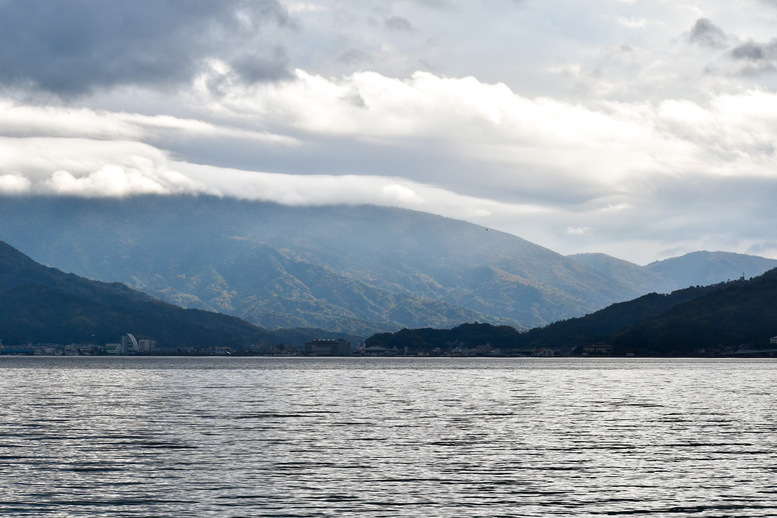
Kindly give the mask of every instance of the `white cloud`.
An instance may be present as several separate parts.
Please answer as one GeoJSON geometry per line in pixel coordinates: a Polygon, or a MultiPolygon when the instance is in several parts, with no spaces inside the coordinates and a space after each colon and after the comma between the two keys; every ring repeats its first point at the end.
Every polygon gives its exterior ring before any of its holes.
{"type": "Polygon", "coordinates": [[[0,99],[0,134],[4,137],[16,137],[20,138],[44,136],[70,138],[125,139],[138,139],[142,133],[138,127],[128,123],[114,114],[108,115],[92,109],[51,105],[47,106],[25,105],[5,99],[0,99]]]}
{"type": "Polygon", "coordinates": [[[538,171],[563,179],[575,178],[575,182],[607,188],[630,181],[637,175],[706,171],[712,174],[773,175],[775,161],[768,157],[769,143],[776,139],[777,95],[758,91],[715,97],[705,106],[688,100],[668,100],[663,102],[605,103],[589,106],[549,99],[521,97],[502,84],[485,84],[473,78],[452,79],[419,72],[405,80],[389,78],[373,73],[358,73],[337,82],[297,71],[298,81],[286,88],[277,85],[261,86],[248,92],[233,92],[220,107],[237,115],[251,113],[276,129],[286,124],[286,131],[300,131],[311,137],[378,143],[393,148],[426,146],[430,156],[443,150],[462,159],[481,162],[480,180],[501,176],[505,182],[519,178],[504,178],[504,169],[538,171]],[[358,106],[346,101],[346,94],[356,92],[365,106],[358,106]]]}
{"type": "Polygon", "coordinates": [[[202,192],[245,199],[276,202],[291,205],[373,204],[399,207],[430,212],[461,219],[475,220],[486,219],[496,214],[514,217],[543,214],[547,209],[529,204],[503,203],[492,200],[459,194],[451,191],[401,178],[360,175],[300,175],[245,171],[184,163],[171,163],[200,185],[208,185],[202,192]]]}
{"type": "Polygon", "coordinates": [[[417,193],[412,189],[402,185],[394,183],[382,187],[381,191],[398,202],[403,204],[416,203],[422,203],[424,202],[423,198],[419,197],[417,193]]]}
{"type": "MultiPolygon", "coordinates": [[[[206,33],[162,41],[172,53],[182,41],[202,44],[156,61],[174,62],[177,72],[155,67],[152,75],[137,80],[125,70],[116,77],[104,77],[101,68],[69,51],[61,59],[51,54],[24,69],[41,89],[56,84],[57,65],[75,62],[91,66],[89,78],[65,69],[74,96],[65,100],[5,89],[0,100],[0,192],[122,196],[138,193],[204,192],[293,204],[370,203],[401,206],[466,219],[508,231],[562,252],[615,251],[628,258],[644,260],[669,251],[703,246],[738,251],[775,249],[773,199],[777,194],[777,75],[767,73],[770,63],[755,62],[757,48],[771,49],[775,8],[760,0],[665,2],[619,0],[524,2],[330,2],[307,0],[280,3],[266,0],[255,21],[262,30],[242,32],[252,19],[223,6],[206,8],[222,17],[206,27],[233,27],[240,33],[223,41],[209,40],[206,33]],[[246,81],[246,55],[270,67],[257,72],[277,71],[275,81],[246,81]],[[732,48],[750,41],[748,59],[736,59],[732,48]],[[385,21],[393,19],[414,30],[388,30],[385,21]],[[361,60],[341,60],[347,52],[361,60]]],[[[118,54],[140,58],[146,42],[133,32],[118,54]]],[[[153,6],[132,7],[145,19],[155,19],[153,6]]],[[[162,26],[177,29],[181,24],[168,20],[162,26]]],[[[133,69],[146,70],[144,62],[135,60],[133,69]]],[[[101,42],[114,41],[100,32],[101,42]]]]}
{"type": "Polygon", "coordinates": [[[564,232],[569,235],[584,235],[588,234],[592,231],[591,227],[585,226],[581,227],[567,227],[564,232]]]}
{"type": "Polygon", "coordinates": [[[647,27],[651,22],[644,18],[636,18],[618,17],[618,22],[622,25],[627,28],[634,29],[639,29],[647,27]]]}
{"type": "Polygon", "coordinates": [[[301,13],[316,12],[318,13],[329,10],[326,6],[320,5],[310,2],[288,2],[286,7],[289,12],[293,14],[301,13]]]}
{"type": "Polygon", "coordinates": [[[45,186],[55,194],[76,195],[89,197],[94,196],[122,197],[132,194],[166,194],[167,190],[164,186],[136,170],[127,171],[119,167],[109,165],[93,173],[77,177],[66,171],[55,171],[50,178],[44,182],[45,186]]]}
{"type": "Polygon", "coordinates": [[[122,140],[112,141],[64,138],[36,137],[24,139],[14,139],[0,138],[0,170],[15,172],[1,176],[0,192],[12,191],[49,194],[61,194],[87,196],[123,196],[135,194],[163,193],[168,194],[199,191],[204,189],[185,176],[170,169],[166,153],[147,144],[122,140]]]}
{"type": "MultiPolygon", "coordinates": [[[[1,192],[29,192],[95,196],[126,196],[130,194],[200,192],[293,204],[373,203],[411,208],[474,221],[490,227],[507,230],[562,252],[573,246],[608,246],[607,239],[628,240],[626,230],[640,225],[642,234],[661,234],[668,221],[699,230],[710,225],[709,209],[740,224],[744,217],[719,201],[729,193],[723,188],[704,193],[714,210],[695,202],[693,215],[687,213],[702,184],[717,185],[725,178],[774,180],[777,175],[777,95],[756,89],[730,94],[710,95],[705,103],[684,99],[583,104],[544,97],[528,98],[501,84],[488,84],[471,77],[447,78],[421,71],[403,80],[365,72],[335,80],[297,71],[297,80],[289,84],[232,85],[219,96],[200,90],[200,105],[184,117],[101,110],[40,107],[7,108],[6,131],[16,135],[0,137],[1,192]],[[201,148],[237,146],[234,153],[198,154],[201,148]],[[686,192],[691,199],[668,205],[668,193],[686,192]],[[292,159],[296,165],[287,173],[272,170],[292,159]],[[43,122],[49,119],[58,121],[50,127],[43,122]],[[358,168],[351,162],[361,156],[358,168]]],[[[754,246],[750,237],[735,247],[754,246]]],[[[748,186],[740,195],[753,198],[748,186]]]]}
{"type": "Polygon", "coordinates": [[[31,182],[26,178],[17,174],[7,174],[3,175],[0,175],[0,194],[6,195],[25,194],[29,192],[31,187],[31,182]]]}

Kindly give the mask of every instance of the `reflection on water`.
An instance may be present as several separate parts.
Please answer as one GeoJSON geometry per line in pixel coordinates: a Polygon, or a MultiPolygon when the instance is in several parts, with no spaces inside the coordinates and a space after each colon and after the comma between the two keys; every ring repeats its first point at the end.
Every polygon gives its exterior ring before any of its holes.
{"type": "Polygon", "coordinates": [[[777,379],[777,363],[767,360],[504,359],[105,358],[0,358],[0,514],[20,516],[547,516],[777,516],[777,405],[772,391],[777,379]]]}

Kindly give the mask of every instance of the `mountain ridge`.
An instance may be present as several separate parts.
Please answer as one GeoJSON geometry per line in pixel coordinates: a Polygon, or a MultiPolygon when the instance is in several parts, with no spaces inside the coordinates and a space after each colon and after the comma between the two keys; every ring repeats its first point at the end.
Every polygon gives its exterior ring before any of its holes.
{"type": "Polygon", "coordinates": [[[276,334],[231,316],[201,310],[180,308],[154,298],[120,283],[108,283],[88,279],[40,264],[5,242],[0,240],[0,338],[7,343],[69,343],[100,344],[116,341],[121,335],[131,332],[140,336],[152,336],[164,350],[178,350],[182,348],[225,346],[244,351],[251,347],[280,344],[287,340],[303,341],[306,334],[308,338],[323,337],[320,331],[286,331],[276,334]]]}
{"type": "Polygon", "coordinates": [[[593,253],[573,254],[568,257],[587,265],[619,280],[624,283],[644,292],[654,291],[666,293],[692,286],[704,286],[735,279],[756,277],[777,266],[777,260],[762,257],[730,252],[701,250],[679,256],[652,262],[644,266],[639,265],[601,253],[593,253]]]}
{"type": "MultiPolygon", "coordinates": [[[[284,268],[318,265],[321,275],[304,281],[293,272],[278,270],[271,282],[299,282],[297,292],[289,287],[287,295],[278,294],[278,308],[299,308],[294,326],[318,327],[337,312],[318,311],[335,297],[330,284],[328,296],[318,296],[308,312],[303,311],[305,299],[335,272],[339,277],[338,288],[347,291],[336,305],[346,317],[331,320],[329,329],[367,335],[379,329],[396,329],[426,324],[452,326],[472,320],[489,320],[526,328],[590,310],[622,295],[596,271],[522,239],[465,222],[408,210],[373,206],[293,207],[210,197],[162,197],[148,196],[121,200],[48,198],[10,199],[0,205],[0,217],[6,224],[0,230],[0,237],[54,266],[91,278],[123,282],[171,302],[226,311],[269,329],[290,323],[271,320],[260,304],[249,305],[255,293],[243,289],[244,282],[230,282],[229,266],[259,247],[274,256],[284,256],[284,268]],[[365,293],[381,310],[354,320],[347,313],[363,314],[365,293]],[[418,311],[428,314],[427,323],[409,317],[418,311]],[[477,282],[483,271],[491,273],[491,284],[477,282]],[[184,277],[198,281],[181,289],[184,277]],[[247,302],[241,310],[234,308],[237,299],[247,302]],[[358,330],[351,324],[360,319],[365,321],[358,330]],[[279,253],[290,249],[297,259],[279,253]],[[218,294],[233,293],[229,302],[218,294]],[[528,293],[527,298],[515,298],[518,293],[528,293]]],[[[244,265],[244,273],[257,279],[268,269],[244,265]]]]}
{"type": "Polygon", "coordinates": [[[93,279],[123,282],[150,295],[188,307],[226,312],[265,328],[310,327],[363,336],[378,332],[425,326],[452,327],[466,322],[485,321],[526,329],[590,313],[615,302],[629,300],[651,291],[669,291],[664,277],[651,273],[655,282],[625,277],[559,254],[515,236],[454,219],[403,209],[367,205],[349,206],[296,207],[207,196],[144,196],[121,199],[7,197],[0,204],[0,238],[52,266],[93,279]]]}
{"type": "Polygon", "coordinates": [[[449,355],[466,354],[485,355],[497,353],[501,355],[552,354],[636,356],[709,356],[774,355],[775,348],[769,341],[777,332],[777,325],[773,317],[777,310],[777,268],[749,280],[742,279],[705,286],[695,286],[665,294],[651,293],[633,300],[614,304],[588,315],[558,322],[525,332],[519,332],[507,326],[495,326],[488,324],[469,324],[446,330],[427,328],[377,334],[367,339],[366,344],[370,348],[408,349],[410,354],[430,354],[449,355]]]}

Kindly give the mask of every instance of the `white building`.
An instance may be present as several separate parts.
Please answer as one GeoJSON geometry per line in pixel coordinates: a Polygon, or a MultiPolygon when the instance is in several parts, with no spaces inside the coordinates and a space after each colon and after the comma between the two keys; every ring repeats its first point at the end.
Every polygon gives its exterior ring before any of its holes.
{"type": "Polygon", "coordinates": [[[121,339],[121,343],[125,354],[136,354],[139,350],[139,344],[137,340],[133,334],[129,333],[122,336],[121,339]]]}
{"type": "Polygon", "coordinates": [[[133,334],[129,333],[120,337],[120,343],[109,343],[105,344],[105,350],[106,354],[115,355],[130,355],[148,353],[153,352],[156,348],[156,341],[146,338],[138,340],[133,334]]]}
{"type": "Polygon", "coordinates": [[[138,341],[138,352],[145,353],[153,352],[156,348],[156,344],[155,340],[144,338],[139,340],[138,341]]]}

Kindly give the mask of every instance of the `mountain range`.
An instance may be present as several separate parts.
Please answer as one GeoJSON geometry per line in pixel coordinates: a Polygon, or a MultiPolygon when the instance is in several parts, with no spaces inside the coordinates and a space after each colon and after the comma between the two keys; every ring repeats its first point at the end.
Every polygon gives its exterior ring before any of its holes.
{"type": "Polygon", "coordinates": [[[777,261],[761,257],[725,252],[696,251],[677,257],[651,263],[645,266],[641,266],[603,254],[592,253],[571,255],[570,258],[592,267],[640,293],[658,292],[665,293],[692,286],[705,286],[735,279],[755,277],[777,266],[777,261]]]}
{"type": "MultiPolygon", "coordinates": [[[[687,288],[667,294],[651,293],[627,302],[616,303],[586,316],[561,321],[525,332],[519,332],[510,326],[474,323],[463,324],[450,329],[404,329],[394,333],[378,333],[367,339],[367,346],[401,350],[410,353],[448,354],[477,349],[487,354],[493,345],[504,354],[528,353],[540,349],[582,353],[592,344],[606,344],[598,352],[619,355],[653,356],[734,354],[737,348],[764,354],[770,336],[777,332],[773,317],[777,309],[777,268],[755,278],[687,288]]],[[[8,343],[106,343],[129,331],[158,340],[161,350],[171,353],[193,350],[206,351],[216,346],[227,346],[239,352],[267,350],[270,345],[286,343],[296,345],[322,334],[316,330],[270,332],[236,318],[202,310],[181,308],[155,299],[121,284],[90,280],[40,265],[4,242],[0,242],[0,336],[8,343]]]]}
{"type": "Polygon", "coordinates": [[[539,352],[612,355],[659,356],[773,355],[776,347],[769,341],[777,332],[777,268],[748,280],[741,279],[707,286],[690,287],[667,294],[651,293],[630,301],[614,304],[586,316],[561,321],[525,332],[519,332],[508,326],[494,326],[490,324],[466,324],[450,329],[407,329],[392,333],[380,333],[369,338],[365,344],[372,349],[394,349],[412,354],[488,354],[497,348],[500,354],[535,354],[539,352]]]}
{"type": "Polygon", "coordinates": [[[615,302],[628,300],[652,291],[666,292],[683,287],[757,275],[777,265],[777,261],[738,254],[701,252],[642,267],[597,253],[566,257],[510,234],[453,219],[402,209],[372,206],[297,207],[206,196],[143,196],[118,199],[92,199],[57,197],[8,197],[0,200],[0,238],[44,264],[91,279],[124,283],[149,295],[184,307],[226,313],[266,329],[313,328],[365,337],[377,332],[423,327],[453,327],[462,323],[479,321],[527,329],[590,313],[615,302]]]}

